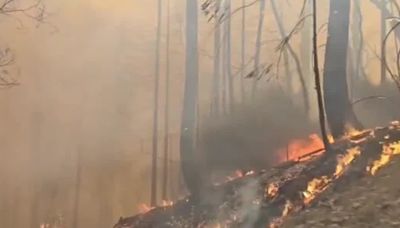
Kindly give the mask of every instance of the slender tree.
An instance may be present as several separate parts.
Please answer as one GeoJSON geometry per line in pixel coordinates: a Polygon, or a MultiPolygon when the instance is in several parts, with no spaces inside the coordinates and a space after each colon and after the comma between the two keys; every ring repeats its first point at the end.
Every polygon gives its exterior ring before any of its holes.
{"type": "Polygon", "coordinates": [[[346,123],[350,123],[357,128],[361,127],[355,117],[349,101],[349,97],[347,79],[347,60],[349,37],[350,5],[350,1],[346,0],[330,0],[330,4],[328,28],[328,37],[326,46],[324,70],[324,81],[323,86],[324,92],[324,96],[327,118],[333,138],[338,138],[345,134],[346,130],[346,123]]]}
{"type": "Polygon", "coordinates": [[[82,166],[82,152],[83,151],[79,150],[77,152],[77,167],[75,181],[74,197],[73,208],[72,228],[77,228],[78,226],[79,220],[80,206],[81,190],[82,174],[81,176],[82,166]]]}
{"type": "Polygon", "coordinates": [[[323,141],[326,151],[330,151],[330,146],[327,134],[326,124],[325,111],[322,92],[320,74],[319,68],[318,43],[318,36],[317,27],[318,23],[317,18],[317,5],[316,0],[313,0],[313,59],[314,67],[315,86],[317,94],[317,98],[319,110],[319,118],[322,137],[323,141]]]}
{"type": "Polygon", "coordinates": [[[151,206],[155,206],[157,202],[157,168],[158,146],[158,117],[159,95],[159,88],[160,66],[160,56],[161,34],[161,27],[162,5],[162,1],[158,0],[157,24],[156,32],[155,57],[156,58],[155,65],[154,96],[153,100],[154,104],[153,109],[154,110],[153,115],[153,126],[152,151],[153,149],[152,156],[152,166],[151,187],[151,206]]]}
{"type": "Polygon", "coordinates": [[[215,3],[215,13],[214,11],[215,17],[215,21],[214,42],[214,57],[213,76],[212,97],[211,115],[218,115],[220,111],[220,86],[221,66],[220,62],[221,58],[220,52],[221,48],[221,37],[219,16],[220,14],[221,0],[216,0],[215,3]]]}
{"type": "Polygon", "coordinates": [[[352,40],[353,58],[354,66],[353,77],[358,78],[361,76],[365,76],[365,74],[363,66],[363,57],[362,55],[364,46],[363,25],[363,18],[361,10],[361,0],[354,0],[353,15],[352,31],[351,36],[352,34],[352,40]]]}
{"type": "MultiPolygon", "coordinates": [[[[380,25],[381,30],[380,34],[382,47],[381,48],[381,57],[386,56],[386,50],[383,46],[383,43],[385,39],[387,31],[386,26],[386,20],[389,16],[390,15],[388,10],[387,7],[387,1],[385,0],[381,0],[380,3],[381,12],[380,25]]],[[[384,83],[386,80],[386,67],[384,61],[381,61],[381,69],[380,67],[381,73],[381,83],[384,83]]]]}
{"type": "Polygon", "coordinates": [[[198,4],[197,0],[186,0],[186,53],[185,76],[183,106],[180,137],[180,149],[181,163],[184,180],[187,187],[190,192],[195,195],[198,194],[201,186],[198,170],[196,167],[195,154],[195,137],[196,115],[196,106],[198,94],[198,4]]]}
{"type": "Polygon", "coordinates": [[[228,87],[229,107],[229,111],[232,112],[234,108],[234,85],[232,76],[231,51],[231,1],[225,1],[225,13],[226,17],[225,24],[225,35],[226,39],[224,43],[225,47],[225,63],[224,63],[226,70],[226,76],[228,87]]]}
{"type": "MultiPolygon", "coordinates": [[[[312,53],[309,51],[312,47],[312,25],[311,20],[305,20],[304,22],[304,26],[301,33],[301,39],[300,56],[302,68],[305,76],[306,82],[310,80],[306,80],[310,78],[312,77],[307,77],[308,74],[309,76],[312,72],[312,58],[313,60],[312,53]]],[[[304,15],[308,15],[311,13],[312,7],[312,1],[308,0],[306,0],[304,12],[302,16],[304,15]]]]}
{"type": "MultiPolygon", "coordinates": [[[[306,87],[305,77],[304,76],[300,60],[289,42],[287,42],[284,47],[288,52],[291,56],[294,61],[296,67],[297,73],[298,73],[303,92],[303,98],[304,106],[307,112],[309,112],[310,108],[309,102],[308,91],[306,87]]],[[[278,26],[278,29],[282,39],[286,39],[286,34],[283,22],[280,17],[275,1],[276,0],[271,0],[271,5],[274,17],[276,22],[278,26]]],[[[289,60],[284,60],[287,61],[289,60]]]]}
{"type": "Polygon", "coordinates": [[[252,99],[255,99],[257,89],[257,85],[259,77],[260,69],[260,61],[261,43],[263,27],[264,23],[265,13],[265,0],[260,0],[259,5],[259,20],[258,24],[256,41],[254,63],[254,71],[253,76],[254,74],[252,89],[252,99]]]}
{"type": "Polygon", "coordinates": [[[163,174],[162,195],[162,199],[167,200],[168,196],[168,188],[169,166],[168,168],[169,160],[169,150],[168,152],[169,146],[169,104],[170,100],[169,99],[170,77],[170,0],[166,0],[166,12],[167,10],[166,17],[166,66],[165,89],[165,105],[164,128],[164,155],[163,174]]]}
{"type": "Polygon", "coordinates": [[[246,9],[245,4],[246,6],[246,0],[242,0],[242,13],[241,32],[241,79],[240,77],[241,99],[244,104],[246,97],[246,93],[244,83],[245,72],[246,46],[246,9]]]}

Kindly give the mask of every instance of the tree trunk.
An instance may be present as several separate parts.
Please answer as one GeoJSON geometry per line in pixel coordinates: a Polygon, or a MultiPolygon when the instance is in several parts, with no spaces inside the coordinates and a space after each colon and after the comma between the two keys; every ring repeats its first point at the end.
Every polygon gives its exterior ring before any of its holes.
{"type": "Polygon", "coordinates": [[[228,87],[229,107],[229,111],[232,112],[234,108],[234,85],[232,75],[231,53],[231,1],[225,1],[225,14],[227,18],[226,17],[225,24],[225,32],[226,40],[224,43],[226,48],[225,53],[225,64],[224,62],[226,69],[226,76],[228,87]]]}
{"type": "MultiPolygon", "coordinates": [[[[387,8],[387,4],[386,0],[381,0],[380,6],[381,10],[380,26],[381,30],[380,36],[381,38],[381,57],[382,59],[385,55],[386,57],[386,50],[383,44],[384,41],[386,36],[387,31],[386,26],[386,18],[388,18],[390,14],[387,8]]],[[[386,80],[386,66],[384,61],[381,61],[381,67],[380,65],[381,75],[381,84],[383,84],[386,80]]]]}
{"type": "Polygon", "coordinates": [[[330,7],[328,29],[328,37],[326,47],[324,70],[324,81],[323,85],[324,93],[324,97],[326,108],[327,119],[332,134],[334,138],[338,138],[344,135],[346,130],[345,126],[347,122],[353,124],[356,129],[360,127],[352,110],[349,99],[347,80],[347,58],[349,38],[349,29],[350,1],[346,0],[330,0],[330,7]]]}
{"type": "Polygon", "coordinates": [[[221,66],[220,62],[221,56],[220,57],[221,47],[221,40],[220,23],[219,18],[220,12],[221,0],[216,0],[215,5],[215,22],[214,43],[214,53],[213,80],[211,108],[211,114],[214,115],[218,115],[220,112],[220,86],[221,66]]]}
{"type": "Polygon", "coordinates": [[[244,85],[245,69],[245,65],[246,45],[246,9],[245,4],[246,6],[246,0],[242,0],[242,12],[241,40],[241,76],[240,80],[241,96],[242,103],[245,103],[246,95],[245,87],[244,85]]]}
{"type": "Polygon", "coordinates": [[[363,28],[362,30],[363,24],[363,18],[361,10],[361,4],[360,0],[355,0],[354,3],[353,15],[352,36],[352,41],[354,65],[355,66],[354,71],[354,75],[352,75],[356,78],[360,78],[360,76],[364,76],[366,75],[364,71],[363,64],[363,60],[362,56],[364,45],[363,28]]]}
{"type": "Polygon", "coordinates": [[[315,87],[317,94],[319,117],[321,132],[322,137],[324,145],[326,151],[331,151],[330,148],[330,144],[327,135],[326,122],[325,109],[324,105],[321,85],[321,81],[319,67],[318,44],[318,35],[317,28],[318,24],[317,17],[317,5],[316,1],[318,0],[313,0],[313,53],[314,73],[315,87]]]}
{"type": "Polygon", "coordinates": [[[196,106],[198,94],[198,17],[197,19],[198,11],[197,0],[186,0],[186,58],[185,73],[186,77],[185,81],[184,90],[183,108],[181,125],[180,146],[181,165],[182,167],[183,177],[187,187],[190,192],[195,195],[199,193],[200,181],[198,170],[196,166],[195,155],[195,149],[194,145],[195,139],[196,113],[196,106]]]}
{"type": "Polygon", "coordinates": [[[160,65],[160,60],[159,56],[160,52],[161,25],[162,7],[162,1],[158,0],[157,26],[156,43],[156,51],[155,55],[156,60],[155,65],[154,95],[153,129],[152,148],[152,166],[151,189],[151,206],[155,206],[157,202],[157,168],[158,146],[158,121],[159,89],[160,65]]]}
{"type": "Polygon", "coordinates": [[[252,89],[252,99],[254,100],[256,96],[258,79],[259,79],[260,56],[261,46],[262,33],[263,29],[265,14],[265,0],[260,0],[259,7],[260,5],[259,16],[259,20],[257,32],[256,44],[255,48],[256,48],[255,52],[254,63],[254,75],[252,89]]]}
{"type": "MultiPolygon", "coordinates": [[[[301,63],[296,53],[289,42],[284,47],[292,57],[294,61],[298,75],[299,75],[300,82],[302,89],[304,106],[307,113],[310,111],[310,107],[309,103],[308,92],[306,86],[305,78],[303,74],[301,63]]],[[[278,29],[282,39],[286,39],[286,34],[283,22],[282,21],[278,12],[278,10],[275,3],[275,0],[271,0],[271,5],[274,17],[278,27],[278,29]]]]}
{"type": "Polygon", "coordinates": [[[166,24],[167,24],[166,29],[166,67],[165,90],[165,105],[164,128],[164,157],[163,172],[162,195],[163,200],[168,200],[168,188],[169,166],[168,168],[169,160],[169,150],[168,152],[169,146],[169,99],[170,65],[170,0],[166,0],[167,7],[166,24]]]}

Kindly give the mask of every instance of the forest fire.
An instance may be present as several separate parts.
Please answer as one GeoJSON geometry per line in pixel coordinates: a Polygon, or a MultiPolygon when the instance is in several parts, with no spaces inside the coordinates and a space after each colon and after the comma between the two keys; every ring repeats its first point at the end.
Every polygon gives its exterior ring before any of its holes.
{"type": "Polygon", "coordinates": [[[151,210],[155,208],[153,207],[152,207],[144,203],[140,204],[138,207],[139,213],[143,213],[142,214],[146,213],[151,210]]]}
{"type": "Polygon", "coordinates": [[[379,160],[374,161],[369,167],[368,165],[367,170],[371,175],[375,175],[379,169],[388,164],[394,155],[400,155],[400,142],[396,142],[388,145],[384,145],[383,148],[382,153],[379,160]]]}
{"type": "MultiPolygon", "coordinates": [[[[305,155],[311,152],[320,150],[324,147],[322,139],[316,134],[310,134],[307,139],[295,139],[290,142],[289,143],[287,147],[288,148],[283,148],[278,151],[278,162],[291,161],[296,160],[305,155]]],[[[323,150],[321,150],[322,154],[323,150]]]]}
{"type": "Polygon", "coordinates": [[[307,205],[320,193],[324,191],[328,187],[331,182],[339,178],[343,174],[345,170],[357,156],[359,156],[361,152],[359,148],[357,147],[353,147],[353,148],[348,149],[346,154],[342,156],[338,156],[337,160],[337,164],[338,163],[336,167],[335,172],[332,177],[325,176],[319,177],[321,178],[316,178],[309,182],[307,186],[307,191],[303,192],[305,205],[307,205]]]}
{"type": "MultiPolygon", "coordinates": [[[[323,193],[347,179],[363,178],[353,170],[366,170],[365,175],[374,175],[387,164],[396,155],[400,155],[400,125],[394,121],[389,127],[363,131],[354,131],[332,144],[333,151],[326,153],[320,153],[318,157],[313,154],[300,160],[293,156],[291,161],[284,163],[269,171],[243,173],[237,173],[233,181],[229,181],[214,188],[207,193],[207,197],[218,199],[206,204],[197,202],[190,197],[166,206],[152,209],[143,214],[120,221],[115,227],[149,227],[148,224],[165,227],[183,227],[196,221],[195,227],[239,227],[250,221],[254,224],[260,224],[264,227],[280,227],[288,216],[313,205],[323,193]],[[166,224],[181,224],[181,226],[164,225],[166,224]],[[380,145],[381,151],[375,151],[380,145]]],[[[295,140],[289,145],[300,150],[292,153],[298,156],[304,156],[308,153],[318,150],[322,143],[316,135],[312,135],[307,141],[295,140]]]]}

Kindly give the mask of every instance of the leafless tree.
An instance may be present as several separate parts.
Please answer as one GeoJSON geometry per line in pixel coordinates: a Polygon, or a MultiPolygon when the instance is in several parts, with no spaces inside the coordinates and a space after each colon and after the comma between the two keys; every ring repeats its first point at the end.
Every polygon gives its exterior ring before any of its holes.
{"type": "Polygon", "coordinates": [[[169,165],[168,167],[169,161],[169,103],[170,101],[169,97],[170,93],[169,94],[170,82],[170,0],[166,0],[166,12],[167,10],[166,17],[166,68],[165,87],[165,105],[164,128],[164,156],[163,173],[162,196],[163,201],[168,199],[169,165]]]}
{"type": "Polygon", "coordinates": [[[258,80],[260,77],[260,61],[261,43],[263,27],[264,23],[265,13],[265,0],[261,0],[259,4],[259,21],[257,31],[256,44],[255,49],[254,68],[253,77],[252,94],[252,98],[254,101],[257,91],[257,86],[258,80]]]}
{"type": "Polygon", "coordinates": [[[347,79],[347,66],[349,39],[350,6],[350,1],[346,0],[330,0],[330,7],[328,27],[328,36],[325,53],[324,76],[323,86],[325,105],[327,117],[331,132],[334,138],[338,138],[342,136],[346,133],[346,124],[348,123],[352,124],[354,128],[362,128],[356,117],[350,104],[347,79]]]}
{"type": "Polygon", "coordinates": [[[8,48],[4,48],[6,49],[0,50],[0,88],[7,88],[13,86],[18,85],[18,83],[10,74],[8,69],[7,68],[11,66],[15,61],[14,57],[10,49],[8,48]]]}
{"type": "MultiPolygon", "coordinates": [[[[387,61],[387,57],[386,55],[382,56],[382,57],[381,61],[385,68],[385,71],[387,71],[395,83],[399,90],[400,90],[400,50],[397,46],[396,53],[396,57],[395,66],[393,70],[389,65],[387,61]]],[[[383,49],[386,49],[388,39],[393,32],[400,26],[400,18],[392,18],[392,26],[388,32],[384,37],[382,45],[383,49]]]]}
{"type": "Polygon", "coordinates": [[[158,117],[159,95],[159,88],[160,66],[160,53],[161,37],[162,5],[162,1],[158,0],[157,21],[156,35],[155,54],[155,78],[154,82],[153,115],[153,126],[152,151],[153,149],[152,156],[152,165],[151,188],[151,206],[155,206],[157,202],[157,181],[158,183],[157,175],[157,171],[158,143],[158,117]]]}
{"type": "Polygon", "coordinates": [[[317,22],[318,24],[317,17],[317,5],[316,1],[318,0],[313,0],[313,58],[314,66],[315,86],[317,94],[319,111],[319,118],[322,137],[324,145],[326,150],[329,151],[330,147],[329,141],[327,136],[326,119],[325,114],[325,110],[321,85],[320,73],[319,68],[318,47],[318,41],[317,22]]]}
{"type": "Polygon", "coordinates": [[[181,163],[184,181],[189,191],[195,195],[200,193],[201,183],[200,174],[198,173],[197,164],[195,160],[195,147],[196,129],[195,131],[197,114],[198,88],[198,11],[198,0],[186,0],[186,56],[185,75],[186,75],[184,87],[184,95],[182,115],[180,139],[180,149],[181,163]]]}
{"type": "Polygon", "coordinates": [[[244,72],[245,67],[246,45],[246,8],[244,7],[246,4],[246,0],[242,0],[242,8],[243,6],[242,13],[241,32],[241,62],[240,79],[241,97],[243,104],[245,101],[246,97],[246,93],[244,85],[245,70],[244,72]]]}
{"type": "MultiPolygon", "coordinates": [[[[20,25],[22,24],[21,20],[18,16],[18,14],[22,14],[23,16],[31,19],[39,23],[37,24],[46,23],[45,19],[47,15],[45,6],[42,2],[42,0],[39,0],[29,5],[24,6],[20,4],[15,0],[2,0],[0,3],[0,16],[14,18],[20,25]]],[[[0,88],[8,88],[19,84],[15,76],[10,73],[10,68],[15,62],[14,56],[10,48],[2,48],[0,51],[0,88]]]]}
{"type": "Polygon", "coordinates": [[[296,67],[297,73],[298,73],[303,92],[303,100],[306,112],[310,112],[309,98],[308,91],[306,87],[306,83],[304,74],[303,73],[301,62],[298,56],[292,47],[288,39],[290,39],[290,38],[286,33],[283,22],[280,17],[278,11],[277,6],[275,2],[275,0],[271,0],[271,5],[273,14],[276,22],[278,26],[278,29],[282,39],[283,39],[282,45],[282,49],[286,49],[293,59],[296,67]]]}

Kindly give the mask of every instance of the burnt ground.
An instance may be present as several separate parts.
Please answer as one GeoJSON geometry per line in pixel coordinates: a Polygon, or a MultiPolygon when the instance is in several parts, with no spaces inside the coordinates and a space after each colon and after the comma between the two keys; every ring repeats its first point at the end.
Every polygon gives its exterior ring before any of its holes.
{"type": "Polygon", "coordinates": [[[396,157],[385,167],[374,176],[367,176],[352,183],[348,183],[340,191],[328,190],[324,196],[309,208],[287,218],[283,226],[285,228],[334,227],[358,227],[362,228],[373,227],[400,227],[400,158],[396,157]]]}

